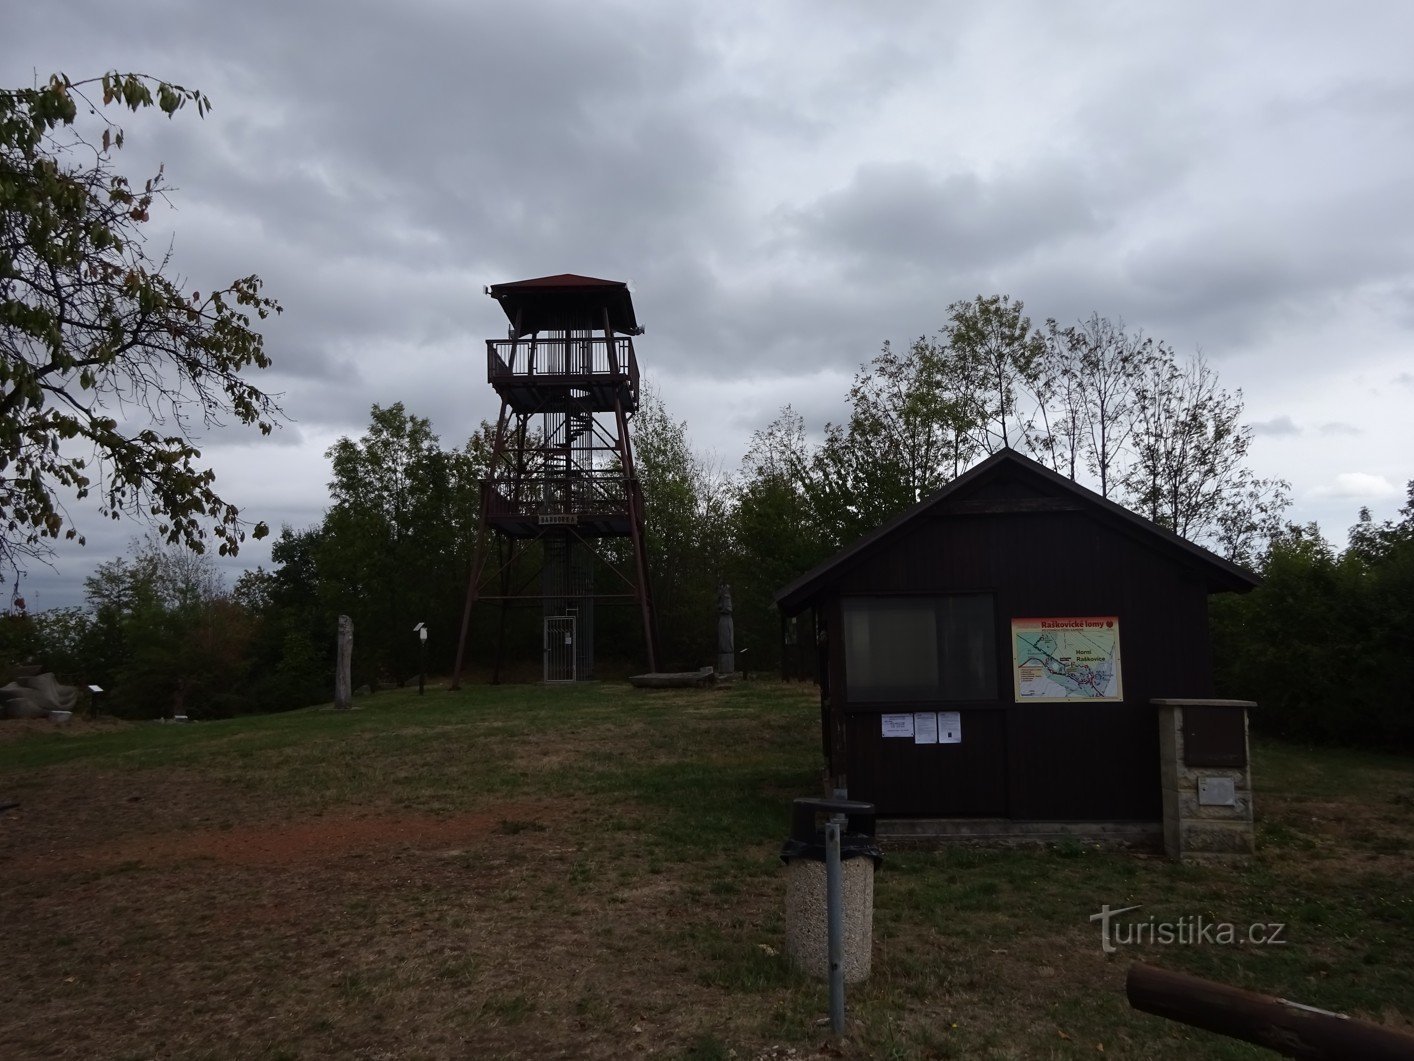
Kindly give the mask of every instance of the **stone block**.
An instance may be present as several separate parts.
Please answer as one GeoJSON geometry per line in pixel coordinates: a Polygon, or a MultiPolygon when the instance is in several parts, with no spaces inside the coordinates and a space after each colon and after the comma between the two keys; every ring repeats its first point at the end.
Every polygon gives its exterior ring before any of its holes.
{"type": "Polygon", "coordinates": [[[1179,798],[1179,814],[1185,820],[1191,820],[1248,821],[1252,819],[1250,801],[1245,794],[1239,794],[1235,807],[1199,804],[1197,795],[1193,793],[1184,793],[1179,798]]]}
{"type": "Polygon", "coordinates": [[[1254,838],[1252,829],[1244,824],[1187,821],[1182,824],[1180,840],[1183,858],[1194,854],[1207,855],[1251,855],[1254,850],[1254,838]]]}

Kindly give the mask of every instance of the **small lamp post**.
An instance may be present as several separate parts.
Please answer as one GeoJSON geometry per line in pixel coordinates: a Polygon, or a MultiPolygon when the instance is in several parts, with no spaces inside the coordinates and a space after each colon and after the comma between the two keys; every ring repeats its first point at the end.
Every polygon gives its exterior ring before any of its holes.
{"type": "Polygon", "coordinates": [[[420,640],[420,662],[419,685],[419,695],[425,695],[426,658],[428,631],[425,623],[419,622],[414,628],[414,633],[418,633],[420,640]]]}

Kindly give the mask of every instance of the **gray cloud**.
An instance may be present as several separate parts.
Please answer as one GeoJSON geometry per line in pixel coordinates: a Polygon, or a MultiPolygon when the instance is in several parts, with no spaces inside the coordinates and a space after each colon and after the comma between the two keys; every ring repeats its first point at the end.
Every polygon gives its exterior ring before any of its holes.
{"type": "MultiPolygon", "coordinates": [[[[792,401],[814,431],[843,416],[849,376],[888,339],[900,345],[942,327],[949,302],[998,291],[1024,300],[1032,318],[1118,317],[1188,354],[1201,346],[1259,415],[1253,453],[1262,474],[1290,478],[1307,518],[1338,519],[1347,469],[1394,484],[1410,478],[1404,398],[1414,379],[1394,358],[1414,333],[1413,75],[1405,53],[1414,13],[1392,5],[1333,27],[1319,8],[1225,10],[1221,36],[1202,9],[1068,6],[866,8],[835,2],[523,2],[504,6],[255,1],[215,14],[138,0],[117,20],[94,0],[15,7],[0,43],[0,84],[20,85],[60,68],[81,76],[118,64],[202,87],[216,103],[207,119],[124,114],[123,170],[146,174],[165,162],[176,209],[155,212],[153,248],[173,243],[179,272],[202,291],[255,271],[286,310],[262,326],[275,367],[265,378],[295,422],[272,441],[220,430],[205,440],[221,485],[243,509],[278,511],[303,526],[322,511],[328,442],[364,431],[370,405],[402,401],[454,445],[497,409],[484,375],[483,340],[505,326],[481,285],[566,270],[629,280],[647,333],[638,344],[643,367],[699,441],[733,466],[752,432],[792,401]]],[[[70,590],[100,554],[98,546],[60,564],[70,590]]],[[[133,528],[116,524],[90,540],[120,550],[133,528]]]]}
{"type": "Polygon", "coordinates": [[[1027,174],[988,181],[970,173],[941,176],[916,163],[861,166],[847,187],[828,193],[806,208],[785,210],[778,247],[805,243],[857,265],[848,271],[851,279],[881,281],[884,275],[917,270],[934,277],[959,274],[966,264],[974,267],[1014,257],[1049,241],[1093,231],[1102,224],[1078,177],[1059,167],[1039,167],[1027,174]]]}
{"type": "Polygon", "coordinates": [[[1302,430],[1288,415],[1283,415],[1270,420],[1253,423],[1249,425],[1254,435],[1265,435],[1276,436],[1301,434],[1302,430]]]}

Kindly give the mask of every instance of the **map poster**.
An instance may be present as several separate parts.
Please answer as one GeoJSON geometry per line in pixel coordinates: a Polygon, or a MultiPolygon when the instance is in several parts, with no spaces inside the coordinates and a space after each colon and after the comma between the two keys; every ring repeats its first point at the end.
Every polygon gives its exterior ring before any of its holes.
{"type": "Polygon", "coordinates": [[[1015,696],[1016,702],[1066,702],[1080,700],[1121,701],[1122,693],[1119,623],[1116,616],[1013,619],[1011,624],[1015,696]]]}

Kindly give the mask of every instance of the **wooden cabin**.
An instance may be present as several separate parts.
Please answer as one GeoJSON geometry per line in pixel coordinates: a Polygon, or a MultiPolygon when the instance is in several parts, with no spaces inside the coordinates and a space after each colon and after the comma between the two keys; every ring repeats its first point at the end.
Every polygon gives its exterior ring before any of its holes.
{"type": "Polygon", "coordinates": [[[850,798],[874,802],[881,818],[984,819],[1016,823],[1159,823],[1162,813],[1156,698],[1214,698],[1207,597],[1214,592],[1246,592],[1257,584],[1256,576],[1011,450],[1002,450],[780,591],[775,598],[785,618],[812,612],[819,651],[824,750],[831,784],[850,798]]]}

